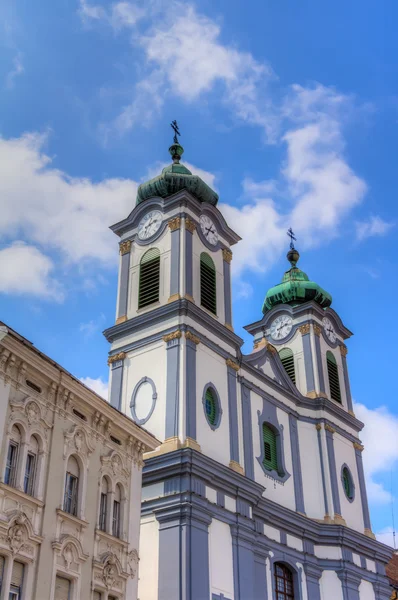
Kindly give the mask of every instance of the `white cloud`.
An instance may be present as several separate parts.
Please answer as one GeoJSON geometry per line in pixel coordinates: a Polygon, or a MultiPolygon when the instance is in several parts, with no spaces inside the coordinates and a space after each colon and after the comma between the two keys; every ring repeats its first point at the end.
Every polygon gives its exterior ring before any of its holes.
{"type": "Polygon", "coordinates": [[[22,61],[22,55],[19,51],[18,54],[14,57],[13,62],[13,68],[8,74],[6,78],[6,89],[12,89],[15,83],[15,79],[19,76],[24,72],[24,67],[22,61]]]}
{"type": "Polygon", "coordinates": [[[63,293],[60,285],[56,280],[52,278],[52,272],[54,268],[52,261],[35,247],[31,246],[19,241],[15,242],[11,245],[0,250],[0,293],[21,295],[28,294],[38,297],[59,301],[63,301],[63,293]]]}
{"type": "Polygon", "coordinates": [[[45,248],[54,249],[60,252],[64,260],[81,265],[81,260],[96,259],[103,265],[114,264],[117,260],[117,242],[115,236],[107,227],[128,215],[135,205],[137,185],[134,181],[119,179],[107,179],[97,183],[87,179],[70,177],[62,171],[52,167],[50,157],[42,151],[47,137],[35,133],[8,140],[0,138],[0,196],[2,200],[2,209],[0,213],[0,240],[22,237],[30,243],[39,244],[45,248]]]}
{"type": "Polygon", "coordinates": [[[90,338],[100,331],[104,325],[106,321],[105,315],[102,312],[97,319],[93,319],[87,322],[81,323],[79,327],[79,330],[83,335],[86,340],[90,338]]]}
{"type": "MultiPolygon", "coordinates": [[[[387,527],[376,533],[376,536],[377,540],[381,542],[394,548],[394,540],[393,531],[392,527],[387,527]]],[[[395,545],[398,540],[397,536],[396,538],[395,545]]]]}
{"type": "Polygon", "coordinates": [[[108,382],[103,381],[102,377],[95,378],[86,377],[82,377],[84,378],[80,378],[80,381],[89,388],[91,389],[99,395],[106,400],[108,400],[108,382]]]}
{"type": "Polygon", "coordinates": [[[391,501],[391,493],[383,485],[375,480],[379,474],[389,474],[391,470],[397,468],[398,454],[398,439],[396,433],[398,429],[398,416],[390,412],[387,407],[382,406],[375,409],[371,409],[360,403],[356,403],[353,408],[357,417],[366,425],[361,433],[361,437],[365,447],[363,455],[365,472],[367,479],[367,487],[369,499],[371,502],[384,504],[391,501]]]}
{"type": "Polygon", "coordinates": [[[387,234],[395,225],[395,223],[391,222],[384,221],[381,217],[377,216],[372,216],[366,221],[356,222],[356,236],[358,241],[362,241],[367,238],[374,236],[383,236],[387,234]]]}

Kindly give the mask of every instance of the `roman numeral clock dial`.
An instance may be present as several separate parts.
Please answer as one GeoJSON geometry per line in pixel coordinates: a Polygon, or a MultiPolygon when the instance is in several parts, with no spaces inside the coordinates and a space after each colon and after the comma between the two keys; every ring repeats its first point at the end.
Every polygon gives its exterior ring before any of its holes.
{"type": "Polygon", "coordinates": [[[162,223],[162,215],[160,211],[153,210],[149,212],[143,217],[139,223],[138,228],[138,237],[140,240],[144,240],[148,239],[154,235],[159,229],[162,223]]]}
{"type": "Polygon", "coordinates": [[[216,227],[211,219],[205,215],[200,216],[200,226],[203,234],[207,241],[212,245],[216,245],[218,241],[218,233],[216,227]]]}
{"type": "Polygon", "coordinates": [[[272,339],[277,340],[281,340],[288,336],[291,331],[293,326],[293,322],[291,317],[287,315],[281,315],[274,320],[271,325],[270,330],[271,335],[272,339]]]}

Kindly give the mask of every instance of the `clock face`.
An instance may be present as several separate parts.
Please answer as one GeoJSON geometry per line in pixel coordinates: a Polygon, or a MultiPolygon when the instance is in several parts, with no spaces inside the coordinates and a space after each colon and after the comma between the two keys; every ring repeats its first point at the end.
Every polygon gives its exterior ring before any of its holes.
{"type": "Polygon", "coordinates": [[[211,219],[205,215],[200,216],[200,224],[202,232],[208,242],[212,245],[216,245],[218,241],[218,234],[215,226],[211,219]]]}
{"type": "Polygon", "coordinates": [[[275,319],[272,323],[270,328],[271,336],[274,340],[281,340],[288,336],[291,331],[293,326],[293,322],[291,317],[287,315],[281,315],[275,319]]]}
{"type": "Polygon", "coordinates": [[[141,241],[149,238],[153,236],[159,229],[162,223],[162,212],[154,210],[147,213],[141,220],[138,226],[138,237],[141,241]]]}
{"type": "Polygon", "coordinates": [[[335,343],[337,338],[336,333],[332,324],[330,320],[326,317],[324,317],[322,321],[323,326],[325,333],[329,340],[333,343],[335,343]]]}

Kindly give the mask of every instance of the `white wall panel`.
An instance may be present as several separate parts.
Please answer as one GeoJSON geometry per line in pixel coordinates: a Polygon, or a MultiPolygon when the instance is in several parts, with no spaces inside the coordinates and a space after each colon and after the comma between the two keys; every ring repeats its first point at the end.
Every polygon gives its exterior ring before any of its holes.
{"type": "Polygon", "coordinates": [[[139,581],[138,588],[138,597],[147,600],[158,600],[158,579],[159,547],[159,530],[158,523],[155,517],[150,517],[146,517],[141,520],[140,545],[139,581]]]}
{"type": "Polygon", "coordinates": [[[214,518],[209,527],[209,560],[210,584],[211,594],[214,593],[220,595],[221,593],[229,599],[234,600],[233,571],[232,538],[229,525],[214,518]]]}
{"type": "Polygon", "coordinates": [[[375,600],[375,595],[373,586],[371,582],[364,580],[362,580],[359,587],[359,594],[360,600],[375,600]]]}
{"type": "Polygon", "coordinates": [[[324,570],[320,580],[321,600],[343,600],[343,595],[341,582],[336,572],[329,570],[324,570]]]}
{"type": "Polygon", "coordinates": [[[305,509],[308,517],[318,519],[323,519],[325,514],[323,489],[322,484],[322,476],[317,431],[314,424],[298,421],[298,431],[300,451],[305,509]]]}
{"type": "Polygon", "coordinates": [[[334,435],[334,442],[336,465],[338,487],[342,516],[346,520],[347,526],[360,532],[363,533],[364,527],[362,508],[355,456],[355,451],[352,442],[341,436],[337,432],[334,435]],[[355,496],[353,502],[349,502],[344,491],[341,479],[341,469],[343,464],[347,464],[351,472],[355,487],[355,496]]]}

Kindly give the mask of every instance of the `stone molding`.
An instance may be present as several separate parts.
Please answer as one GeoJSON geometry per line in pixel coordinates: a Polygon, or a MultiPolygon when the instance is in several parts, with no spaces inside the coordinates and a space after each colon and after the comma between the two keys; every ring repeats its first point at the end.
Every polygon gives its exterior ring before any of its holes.
{"type": "Polygon", "coordinates": [[[121,323],[124,323],[128,319],[127,315],[123,315],[119,317],[116,320],[115,324],[117,325],[121,323]]]}

